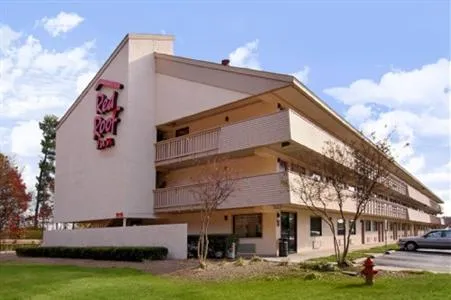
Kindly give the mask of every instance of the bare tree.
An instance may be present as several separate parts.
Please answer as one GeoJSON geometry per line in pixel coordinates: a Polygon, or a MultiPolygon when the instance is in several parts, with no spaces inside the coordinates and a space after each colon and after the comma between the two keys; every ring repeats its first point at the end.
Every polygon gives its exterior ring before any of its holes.
{"type": "Polygon", "coordinates": [[[374,198],[374,194],[379,191],[386,190],[390,182],[393,159],[388,138],[376,141],[373,133],[370,142],[363,140],[356,142],[343,143],[339,141],[330,141],[326,142],[320,155],[309,156],[309,163],[313,172],[308,176],[303,175],[297,176],[289,175],[290,179],[285,181],[289,188],[297,197],[314,215],[322,218],[330,228],[333,238],[336,260],[340,266],[346,265],[346,259],[349,249],[351,235],[355,233],[356,223],[365,211],[368,205],[374,198]],[[337,211],[342,225],[340,230],[343,234],[343,244],[340,248],[338,233],[333,217],[337,211]],[[350,216],[349,224],[346,224],[346,216],[350,216]]]}
{"type": "Polygon", "coordinates": [[[200,206],[200,213],[201,223],[200,234],[198,244],[198,256],[200,265],[202,268],[206,267],[206,261],[208,253],[208,247],[209,243],[208,236],[208,229],[212,215],[236,190],[236,175],[233,169],[227,166],[227,159],[216,156],[201,165],[200,169],[194,181],[197,183],[191,191],[196,201],[200,206]]]}

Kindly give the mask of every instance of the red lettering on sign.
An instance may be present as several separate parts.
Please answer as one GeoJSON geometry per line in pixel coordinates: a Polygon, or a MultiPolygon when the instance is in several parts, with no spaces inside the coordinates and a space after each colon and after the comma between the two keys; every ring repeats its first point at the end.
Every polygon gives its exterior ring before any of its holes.
{"type": "MultiPolygon", "coordinates": [[[[97,149],[100,150],[112,147],[115,145],[115,139],[112,137],[105,137],[105,135],[117,135],[117,127],[120,122],[119,114],[123,111],[123,108],[117,105],[118,96],[118,92],[114,90],[111,97],[99,91],[96,97],[96,111],[97,115],[94,119],[94,128],[93,137],[97,142],[97,149]]],[[[100,80],[98,84],[98,91],[104,87],[109,87],[114,89],[122,89],[123,85],[119,83],[105,80],[100,80]]]]}

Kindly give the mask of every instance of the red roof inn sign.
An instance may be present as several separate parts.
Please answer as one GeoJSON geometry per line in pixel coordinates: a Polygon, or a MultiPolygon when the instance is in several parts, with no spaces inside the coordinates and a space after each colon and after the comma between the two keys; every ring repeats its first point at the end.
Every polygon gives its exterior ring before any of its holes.
{"type": "Polygon", "coordinates": [[[97,141],[97,149],[102,150],[115,146],[115,139],[114,137],[117,133],[117,127],[120,122],[119,114],[123,111],[123,107],[118,106],[117,103],[119,93],[118,91],[124,88],[123,84],[116,82],[100,79],[95,88],[98,92],[96,96],[96,115],[94,119],[94,134],[93,138],[97,141]],[[109,98],[104,92],[106,90],[112,90],[112,93],[109,98]]]}

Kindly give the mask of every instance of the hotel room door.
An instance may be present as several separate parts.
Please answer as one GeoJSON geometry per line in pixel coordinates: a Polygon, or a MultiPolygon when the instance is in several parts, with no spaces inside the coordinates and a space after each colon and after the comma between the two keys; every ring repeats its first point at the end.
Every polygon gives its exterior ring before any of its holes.
{"type": "Polygon", "coordinates": [[[288,240],[288,251],[292,253],[297,251],[297,213],[289,212],[282,212],[281,215],[281,238],[284,239],[288,240]]]}

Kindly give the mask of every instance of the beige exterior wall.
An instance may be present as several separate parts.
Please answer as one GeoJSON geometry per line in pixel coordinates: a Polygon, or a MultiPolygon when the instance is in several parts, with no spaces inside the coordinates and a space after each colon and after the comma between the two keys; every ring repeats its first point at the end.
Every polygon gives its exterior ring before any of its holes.
{"type": "Polygon", "coordinates": [[[175,137],[175,131],[180,128],[189,127],[190,134],[200,131],[214,128],[229,125],[238,122],[264,116],[271,113],[276,112],[277,108],[276,104],[259,101],[260,102],[242,106],[238,108],[229,110],[225,112],[218,113],[207,117],[203,117],[195,120],[179,124],[165,137],[170,138],[175,137]],[[225,119],[228,118],[228,121],[225,119]]]}
{"type": "MultiPolygon", "coordinates": [[[[247,177],[273,173],[277,172],[277,160],[273,157],[264,157],[254,155],[241,158],[230,159],[223,163],[223,164],[227,166],[239,177],[247,177]]],[[[205,171],[205,167],[200,166],[177,169],[169,172],[165,179],[168,187],[172,187],[199,183],[197,179],[200,172],[205,171]]]]}
{"type": "Polygon", "coordinates": [[[416,189],[408,185],[408,195],[412,198],[421,203],[422,203],[427,206],[431,206],[431,200],[426,196],[420,192],[416,189]]]}
{"type": "Polygon", "coordinates": [[[208,110],[250,96],[249,94],[242,93],[229,90],[200,83],[181,79],[161,74],[156,74],[156,81],[157,86],[156,93],[157,102],[156,105],[156,125],[167,123],[181,118],[208,110]]]}
{"type": "Polygon", "coordinates": [[[172,53],[172,40],[136,37],[129,39],[112,60],[95,79],[87,91],[71,110],[57,131],[56,144],[57,154],[55,204],[55,222],[67,222],[114,218],[117,212],[122,212],[125,217],[153,217],[153,190],[155,185],[154,150],[152,146],[156,140],[155,124],[156,110],[156,85],[153,51],[172,53]],[[96,114],[96,97],[95,84],[99,78],[119,82],[124,85],[124,89],[119,91],[118,104],[125,109],[119,116],[121,120],[118,126],[114,147],[102,151],[96,150],[96,143],[93,139],[93,121],[96,114]]]}
{"type": "Polygon", "coordinates": [[[168,259],[187,259],[187,224],[172,224],[170,225],[155,225],[145,226],[119,227],[88,229],[64,230],[45,231],[43,238],[43,246],[93,247],[112,246],[120,247],[133,246],[151,247],[156,246],[160,246],[168,248],[168,259]]]}
{"type": "Polygon", "coordinates": [[[64,222],[112,217],[118,212],[124,210],[126,192],[124,188],[126,181],[125,176],[112,176],[112,174],[122,174],[123,170],[127,168],[126,156],[128,155],[126,124],[130,122],[130,118],[128,102],[128,64],[129,48],[126,44],[101,76],[110,80],[117,81],[124,84],[124,89],[119,92],[118,105],[123,106],[125,110],[120,114],[121,121],[119,125],[116,140],[116,146],[106,151],[96,151],[96,143],[93,139],[93,121],[96,113],[95,101],[96,93],[93,86],[88,92],[57,131],[56,140],[56,177],[54,217],[56,222],[64,222]]]}
{"type": "MultiPolygon", "coordinates": [[[[233,234],[233,216],[235,215],[255,213],[262,213],[262,238],[240,238],[240,244],[255,244],[255,248],[258,255],[276,256],[278,249],[276,227],[276,216],[275,212],[262,212],[257,208],[250,210],[224,210],[218,211],[213,214],[209,228],[210,234],[233,234]],[[224,220],[226,216],[228,220],[224,220]]],[[[198,235],[200,228],[200,221],[198,213],[181,213],[179,214],[171,214],[161,215],[161,221],[167,224],[178,223],[184,223],[188,224],[188,235],[198,235]]]]}
{"type": "MultiPolygon", "coordinates": [[[[218,211],[213,214],[209,230],[210,234],[233,234],[233,216],[243,214],[262,213],[262,238],[241,238],[239,243],[246,244],[255,244],[256,254],[263,256],[278,256],[278,240],[281,236],[280,232],[281,228],[277,223],[277,212],[293,212],[297,213],[297,253],[308,252],[314,250],[329,250],[333,249],[333,235],[327,223],[323,219],[322,226],[322,236],[314,237],[310,237],[310,217],[314,216],[308,209],[295,209],[291,208],[271,209],[262,210],[257,207],[250,209],[231,210],[227,209],[218,211]]],[[[199,215],[196,213],[176,213],[172,214],[159,214],[160,220],[163,224],[184,223],[188,224],[188,235],[199,235],[200,224],[199,215]]],[[[379,222],[384,223],[384,219],[371,217],[361,217],[364,222],[368,220],[372,222],[370,231],[365,231],[364,236],[365,245],[377,244],[383,242],[379,237],[378,231],[374,231],[373,222],[379,222]]],[[[356,224],[356,234],[351,236],[351,245],[362,245],[362,224],[359,220],[356,224]]],[[[388,244],[398,241],[394,237],[393,230],[383,230],[382,233],[388,244]]],[[[413,225],[407,231],[399,229],[397,237],[413,235],[413,225]]],[[[344,245],[343,236],[337,236],[340,245],[344,245]]],[[[332,214],[335,224],[341,217],[332,214]]],[[[402,224],[391,219],[389,222],[397,223],[400,229],[402,224]]],[[[346,215],[346,223],[353,217],[351,215],[346,215]]],[[[417,234],[421,234],[420,229],[417,234]]]]}

